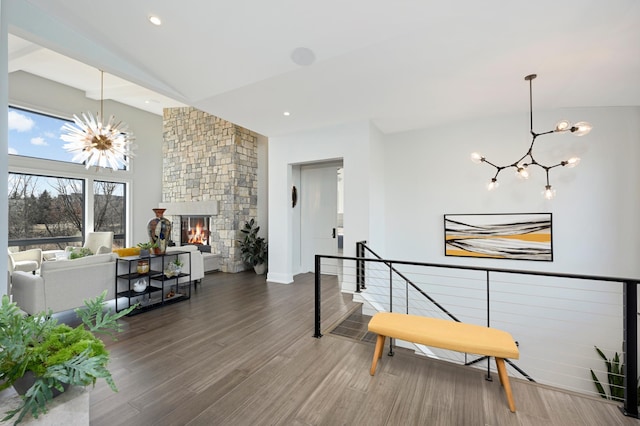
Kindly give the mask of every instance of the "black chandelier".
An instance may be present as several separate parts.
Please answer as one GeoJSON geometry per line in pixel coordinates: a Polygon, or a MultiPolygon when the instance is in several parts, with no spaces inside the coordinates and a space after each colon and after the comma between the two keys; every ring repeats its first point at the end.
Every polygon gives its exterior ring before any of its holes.
{"type": "Polygon", "coordinates": [[[498,183],[497,178],[502,170],[513,167],[516,171],[516,175],[520,178],[527,179],[529,176],[529,166],[537,166],[543,169],[546,174],[546,184],[545,189],[542,193],[547,200],[554,198],[556,192],[550,184],[549,175],[550,170],[559,166],[565,166],[571,168],[576,166],[580,163],[580,158],[574,157],[562,161],[554,165],[548,166],[540,163],[533,157],[533,148],[537,137],[553,133],[562,133],[569,132],[577,136],[581,136],[585,135],[591,131],[592,127],[588,122],[579,122],[572,125],[568,120],[563,120],[557,123],[555,129],[541,133],[534,132],[533,127],[532,96],[532,80],[536,78],[536,74],[526,75],[524,79],[529,82],[530,94],[529,92],[530,104],[530,133],[532,136],[532,140],[528,150],[524,155],[512,164],[501,166],[492,163],[479,153],[475,152],[471,154],[471,160],[476,163],[486,163],[492,166],[496,169],[496,173],[487,185],[487,189],[490,191],[498,187],[498,183]]]}

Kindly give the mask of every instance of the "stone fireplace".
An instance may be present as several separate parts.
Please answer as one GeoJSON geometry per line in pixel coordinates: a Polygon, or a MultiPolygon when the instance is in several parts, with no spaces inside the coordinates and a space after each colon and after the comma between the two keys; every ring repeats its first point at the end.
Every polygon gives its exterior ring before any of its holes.
{"type": "Polygon", "coordinates": [[[212,253],[221,254],[221,270],[225,272],[236,272],[247,269],[241,259],[236,240],[240,238],[239,232],[245,221],[257,217],[257,134],[234,124],[191,107],[165,109],[163,116],[163,202],[160,206],[168,209],[164,214],[173,222],[172,239],[177,242],[181,240],[181,216],[198,215],[209,217],[209,241],[212,253]]]}

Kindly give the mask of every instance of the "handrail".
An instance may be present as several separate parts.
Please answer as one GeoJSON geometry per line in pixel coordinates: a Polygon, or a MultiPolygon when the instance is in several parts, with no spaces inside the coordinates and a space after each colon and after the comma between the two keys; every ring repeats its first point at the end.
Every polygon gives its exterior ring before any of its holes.
{"type": "Polygon", "coordinates": [[[315,255],[315,318],[314,337],[319,338],[323,336],[320,331],[321,321],[320,311],[321,307],[320,295],[321,279],[321,259],[335,259],[351,261],[355,261],[358,266],[366,262],[381,263],[392,266],[393,264],[473,271],[485,271],[488,279],[491,272],[499,273],[590,280],[609,282],[623,283],[623,314],[624,328],[623,349],[625,354],[624,385],[624,406],[620,408],[625,415],[639,419],[638,410],[638,362],[637,358],[638,352],[637,347],[638,343],[637,310],[637,287],[640,282],[640,278],[628,278],[579,274],[558,273],[509,269],[443,264],[357,257],[330,255],[315,255]]]}
{"type": "MultiPolygon", "coordinates": [[[[406,280],[404,281],[421,294],[437,307],[444,313],[452,319],[457,322],[462,322],[452,314],[445,308],[436,301],[430,296],[417,286],[409,279],[403,274],[393,267],[391,263],[385,263],[390,269],[403,279],[406,280]]],[[[372,250],[363,242],[356,243],[368,251],[379,259],[383,259],[372,250]]]]}

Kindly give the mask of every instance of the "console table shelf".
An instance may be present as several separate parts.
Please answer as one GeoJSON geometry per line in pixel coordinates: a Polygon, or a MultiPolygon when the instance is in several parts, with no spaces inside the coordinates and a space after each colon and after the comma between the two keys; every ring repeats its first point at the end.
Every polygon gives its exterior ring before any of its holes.
{"type": "Polygon", "coordinates": [[[145,257],[135,256],[119,257],[117,261],[115,281],[116,305],[116,311],[118,312],[138,303],[138,308],[132,311],[129,315],[133,315],[180,301],[187,300],[191,298],[191,277],[190,273],[181,272],[176,275],[168,275],[164,272],[172,262],[182,255],[187,255],[189,264],[189,272],[191,268],[191,253],[187,251],[173,251],[173,252],[145,257]],[[143,279],[146,285],[144,290],[139,292],[134,290],[134,284],[143,279]],[[138,272],[138,263],[148,262],[148,271],[142,273],[138,272]]]}

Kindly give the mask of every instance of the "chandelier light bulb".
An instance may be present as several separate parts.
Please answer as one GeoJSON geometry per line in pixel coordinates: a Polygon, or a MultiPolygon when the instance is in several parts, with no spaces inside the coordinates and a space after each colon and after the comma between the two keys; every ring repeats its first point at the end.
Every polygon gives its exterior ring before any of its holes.
{"type": "Polygon", "coordinates": [[[525,179],[525,180],[529,178],[529,172],[527,167],[527,163],[521,162],[516,165],[516,177],[520,179],[525,179]]]}
{"type": "Polygon", "coordinates": [[[525,165],[525,167],[521,167],[517,169],[516,174],[516,176],[520,179],[528,179],[529,177],[529,173],[526,167],[525,165]]]}
{"type": "Polygon", "coordinates": [[[496,178],[492,178],[490,182],[487,185],[487,190],[489,191],[493,191],[493,190],[498,188],[499,184],[496,178]]]}
{"type": "Polygon", "coordinates": [[[471,155],[471,161],[472,161],[477,164],[481,163],[484,159],[484,158],[481,154],[477,152],[473,152],[471,155]]]}
{"type": "Polygon", "coordinates": [[[556,190],[551,187],[553,186],[549,185],[547,185],[546,184],[545,189],[542,193],[545,199],[550,200],[551,200],[554,198],[556,194],[556,190]]]}
{"type": "Polygon", "coordinates": [[[573,157],[571,158],[565,162],[564,166],[565,166],[568,168],[572,168],[577,166],[580,162],[580,158],[578,157],[573,157]]]}
{"type": "Polygon", "coordinates": [[[555,132],[564,132],[570,129],[571,127],[571,123],[567,120],[562,120],[557,123],[555,128],[555,132]]]}
{"type": "Polygon", "coordinates": [[[582,136],[587,134],[591,131],[592,127],[590,123],[586,122],[577,122],[571,129],[572,133],[576,136],[582,136]]]}

